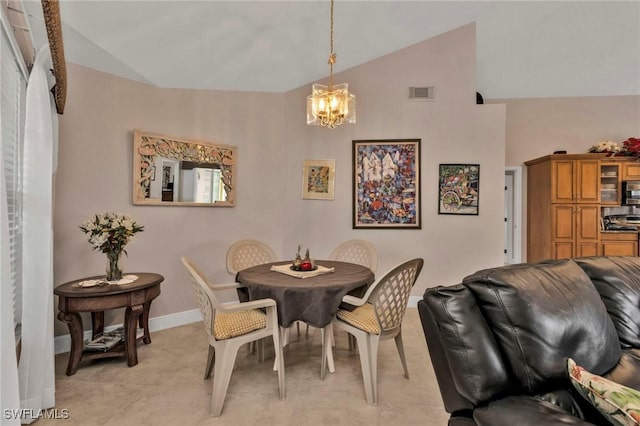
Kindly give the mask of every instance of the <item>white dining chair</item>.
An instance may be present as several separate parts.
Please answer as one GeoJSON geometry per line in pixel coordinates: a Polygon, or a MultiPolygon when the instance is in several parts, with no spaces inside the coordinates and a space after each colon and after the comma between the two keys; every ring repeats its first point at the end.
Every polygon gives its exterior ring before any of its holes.
{"type": "MultiPolygon", "coordinates": [[[[278,260],[274,251],[266,244],[260,241],[252,239],[245,239],[235,242],[228,250],[226,259],[227,267],[227,271],[231,274],[235,275],[240,270],[261,264],[275,262],[278,260]]],[[[288,344],[290,333],[290,329],[283,329],[283,347],[288,344]]],[[[296,322],[298,337],[300,334],[300,322],[296,322]]]]}
{"type": "Polygon", "coordinates": [[[423,266],[423,259],[417,258],[397,266],[369,288],[362,298],[346,295],[342,301],[356,308],[352,310],[339,309],[332,325],[346,331],[356,338],[361,365],[366,398],[367,402],[372,405],[377,405],[377,355],[379,342],[394,338],[406,378],[409,378],[404,351],[401,328],[411,289],[420,273],[423,266]]]}
{"type": "MultiPolygon", "coordinates": [[[[377,270],[378,260],[377,250],[371,242],[360,239],[352,239],[343,242],[334,248],[329,255],[329,260],[333,260],[354,263],[359,265],[368,267],[375,274],[377,270]]],[[[354,337],[349,335],[348,343],[351,350],[355,349],[355,344],[354,337]]],[[[332,345],[334,340],[333,333],[331,332],[331,339],[332,345]]],[[[308,334],[308,325],[306,330],[308,334]]]]}
{"type": "Polygon", "coordinates": [[[343,261],[358,264],[367,267],[372,270],[375,274],[377,270],[378,260],[377,251],[374,245],[368,241],[360,239],[352,239],[342,243],[333,249],[329,256],[329,260],[343,261]]]}
{"type": "Polygon", "coordinates": [[[237,283],[222,285],[214,285],[208,282],[203,273],[185,256],[181,260],[188,272],[192,283],[192,288],[202,315],[209,342],[209,348],[207,364],[205,371],[205,380],[210,377],[212,369],[214,370],[210,411],[211,416],[216,417],[220,416],[229,384],[238,350],[244,344],[271,336],[276,354],[279,393],[282,400],[286,398],[284,366],[282,348],[280,341],[276,302],[272,299],[261,299],[248,302],[238,302],[221,304],[215,295],[216,291],[242,287],[237,283]]]}
{"type": "Polygon", "coordinates": [[[239,271],[256,265],[274,262],[278,260],[274,250],[264,243],[260,241],[252,239],[244,239],[234,242],[229,248],[227,252],[226,261],[227,271],[231,274],[235,275],[239,271]]]}
{"type": "MultiPolygon", "coordinates": [[[[266,244],[258,240],[252,239],[244,239],[234,242],[227,251],[226,262],[227,271],[234,276],[239,271],[257,265],[274,262],[278,260],[274,250],[266,244]]],[[[250,344],[250,351],[253,353],[258,345],[259,360],[263,360],[263,346],[261,343],[253,344],[250,344]]],[[[288,334],[285,336],[288,338],[288,334]]]]}

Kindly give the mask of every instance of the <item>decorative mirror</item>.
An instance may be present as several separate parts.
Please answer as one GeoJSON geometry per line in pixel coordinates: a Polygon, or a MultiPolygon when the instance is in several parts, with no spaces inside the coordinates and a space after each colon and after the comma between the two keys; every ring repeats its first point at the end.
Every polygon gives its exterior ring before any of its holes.
{"type": "Polygon", "coordinates": [[[134,130],[133,175],[133,204],[140,205],[205,206],[219,206],[230,207],[235,205],[235,167],[236,147],[150,133],[134,130]]]}

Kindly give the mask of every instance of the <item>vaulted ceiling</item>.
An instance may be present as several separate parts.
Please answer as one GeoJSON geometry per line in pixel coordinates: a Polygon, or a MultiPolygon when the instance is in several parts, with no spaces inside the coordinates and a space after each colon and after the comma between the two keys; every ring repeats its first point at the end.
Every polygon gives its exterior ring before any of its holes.
{"type": "MultiPolygon", "coordinates": [[[[335,50],[337,54],[337,72],[472,22],[477,24],[477,90],[489,99],[504,98],[618,95],[640,95],[640,1],[393,1],[337,0],[335,6],[335,50]]],[[[284,92],[328,76],[329,46],[329,1],[186,1],[139,0],[135,1],[77,1],[61,0],[60,5],[66,61],[160,87],[251,91],[284,92]]],[[[39,1],[25,0],[24,4],[36,48],[47,42],[39,1]]]]}

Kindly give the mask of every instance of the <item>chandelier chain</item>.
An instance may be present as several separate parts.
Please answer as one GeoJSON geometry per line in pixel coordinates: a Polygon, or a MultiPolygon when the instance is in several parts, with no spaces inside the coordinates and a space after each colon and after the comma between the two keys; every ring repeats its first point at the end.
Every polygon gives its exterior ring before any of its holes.
{"type": "Polygon", "coordinates": [[[333,65],[336,61],[336,55],[334,52],[334,42],[333,38],[334,26],[334,0],[331,0],[330,5],[330,54],[328,62],[330,66],[330,72],[329,89],[332,90],[333,84],[333,65]]]}
{"type": "Polygon", "coordinates": [[[331,56],[335,56],[333,51],[334,47],[333,41],[334,23],[334,0],[331,0],[330,9],[330,52],[331,56]]]}

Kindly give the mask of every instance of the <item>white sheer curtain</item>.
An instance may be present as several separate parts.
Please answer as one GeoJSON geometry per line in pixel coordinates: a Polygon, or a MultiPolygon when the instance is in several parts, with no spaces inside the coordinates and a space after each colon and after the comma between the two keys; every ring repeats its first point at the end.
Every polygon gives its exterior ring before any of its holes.
{"type": "MultiPolygon", "coordinates": [[[[55,403],[53,301],[53,234],[52,230],[53,208],[53,175],[56,162],[57,144],[57,118],[48,80],[51,58],[49,48],[46,44],[37,54],[27,88],[24,151],[23,233],[23,298],[22,349],[19,367],[19,383],[21,406],[28,413],[38,414],[39,410],[53,407],[55,403]]],[[[30,423],[38,417],[31,419],[28,415],[23,417],[22,423],[30,423]]]]}
{"type": "MultiPolygon", "coordinates": [[[[4,410],[16,410],[20,408],[20,400],[18,390],[18,379],[17,362],[15,349],[16,345],[14,330],[13,295],[10,276],[10,264],[8,214],[4,172],[0,167],[0,288],[0,403],[3,411],[0,423],[3,425],[12,426],[21,424],[18,416],[7,416],[4,410]]],[[[3,152],[0,148],[0,165],[3,164],[3,152]]]]}

